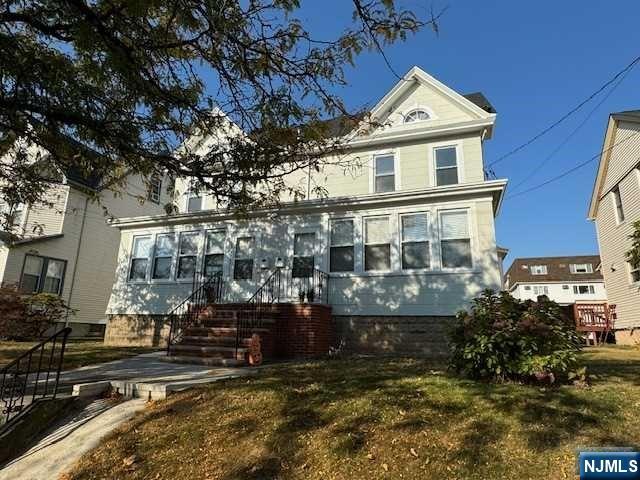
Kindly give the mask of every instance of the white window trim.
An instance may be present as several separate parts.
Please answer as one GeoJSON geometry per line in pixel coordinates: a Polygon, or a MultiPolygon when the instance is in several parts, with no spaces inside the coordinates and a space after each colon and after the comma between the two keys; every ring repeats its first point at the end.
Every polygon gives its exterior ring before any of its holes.
{"type": "Polygon", "coordinates": [[[369,169],[370,173],[369,178],[369,193],[383,195],[387,193],[393,193],[391,192],[375,192],[376,168],[376,157],[383,156],[393,155],[394,159],[394,192],[401,190],[400,173],[401,175],[400,166],[400,155],[398,150],[393,149],[391,150],[385,150],[377,151],[370,155],[369,162],[369,169]]]}
{"type": "Polygon", "coordinates": [[[149,268],[149,283],[172,283],[177,273],[177,258],[179,246],[179,232],[157,232],[152,235],[152,248],[150,260],[151,264],[149,268]],[[164,236],[173,236],[176,243],[174,251],[172,252],[171,261],[170,275],[168,279],[154,279],[153,277],[154,265],[156,257],[157,236],[164,236]]]}
{"type": "Polygon", "coordinates": [[[529,265],[528,267],[530,275],[540,276],[544,275],[548,275],[548,266],[543,264],[537,264],[533,265],[529,265]],[[533,266],[534,267],[543,267],[543,272],[540,272],[542,273],[532,271],[533,266]]]}
{"type": "Polygon", "coordinates": [[[475,210],[471,208],[442,208],[437,210],[437,216],[438,222],[437,229],[438,259],[440,270],[444,272],[462,273],[467,272],[472,272],[476,266],[475,249],[475,230],[473,226],[472,218],[475,218],[475,210]],[[470,243],[471,267],[443,267],[441,243],[442,242],[441,233],[442,222],[441,217],[443,213],[459,212],[464,211],[467,215],[468,231],[470,243]]]}
{"type": "Polygon", "coordinates": [[[420,104],[416,104],[411,107],[404,109],[401,114],[402,121],[402,125],[409,126],[425,124],[434,120],[437,120],[438,118],[435,113],[430,107],[420,104]],[[429,118],[425,120],[420,120],[412,122],[406,122],[405,120],[407,116],[413,112],[419,110],[423,110],[428,114],[429,118]]]}
{"type": "Polygon", "coordinates": [[[149,179],[148,192],[147,198],[152,204],[161,205],[163,180],[162,177],[160,176],[149,179]],[[155,186],[158,186],[157,200],[153,199],[155,192],[155,186]]]}
{"type": "MultiPolygon", "coordinates": [[[[371,215],[366,215],[362,216],[361,222],[362,239],[361,243],[362,247],[362,271],[366,273],[387,273],[397,271],[397,263],[394,259],[394,245],[397,245],[397,236],[394,242],[394,230],[392,223],[392,219],[395,215],[387,214],[375,214],[371,215]],[[388,219],[389,235],[389,269],[382,269],[366,270],[366,246],[368,245],[366,242],[366,232],[365,223],[367,219],[384,218],[388,219]]],[[[385,245],[383,244],[371,244],[374,245],[385,245]]],[[[355,239],[355,231],[354,233],[354,241],[355,239]]]]}
{"type": "Polygon", "coordinates": [[[333,277],[341,277],[366,275],[369,272],[364,272],[364,267],[363,260],[364,256],[361,227],[362,218],[360,215],[350,214],[329,214],[327,217],[325,238],[327,247],[324,256],[324,263],[326,266],[326,271],[333,277]],[[353,243],[354,267],[352,271],[331,272],[330,255],[332,245],[331,240],[331,222],[350,219],[353,223],[353,243]]]}
{"type": "Polygon", "coordinates": [[[542,295],[549,295],[549,287],[546,285],[533,285],[532,288],[533,295],[539,296],[542,295]],[[541,293],[536,293],[536,289],[540,290],[541,288],[543,292],[541,293]]]}
{"type": "Polygon", "coordinates": [[[292,269],[293,266],[295,234],[315,233],[316,237],[316,241],[314,245],[315,268],[328,272],[328,263],[325,263],[325,248],[330,249],[330,230],[327,236],[321,223],[304,225],[296,224],[290,224],[287,230],[287,247],[284,253],[286,256],[283,260],[286,268],[292,269]],[[287,263],[290,258],[290,264],[287,263]]]}
{"type": "Polygon", "coordinates": [[[197,263],[200,267],[200,271],[204,276],[205,272],[205,260],[207,253],[206,254],[207,243],[207,234],[210,232],[224,232],[225,238],[223,244],[222,250],[223,260],[222,269],[222,273],[223,279],[228,272],[227,258],[228,246],[229,233],[227,228],[224,225],[223,227],[213,228],[207,228],[203,229],[202,252],[201,259],[197,263]]]}
{"type": "Polygon", "coordinates": [[[399,269],[404,272],[413,273],[432,272],[434,269],[434,262],[435,258],[433,253],[434,247],[433,216],[429,210],[420,210],[422,211],[408,212],[404,212],[398,213],[397,227],[397,231],[396,233],[398,241],[399,263],[399,269]],[[402,217],[407,216],[416,215],[419,214],[427,214],[427,241],[429,244],[428,250],[429,258],[429,268],[403,268],[402,263],[402,249],[403,245],[402,234],[402,217]]]}
{"type": "Polygon", "coordinates": [[[637,269],[633,269],[631,263],[627,261],[628,262],[625,262],[627,266],[627,270],[629,285],[630,285],[635,287],[640,285],[640,280],[634,282],[633,279],[632,272],[640,270],[640,265],[637,269]]]}
{"type": "MultiPolygon", "coordinates": [[[[262,259],[261,238],[259,227],[244,227],[242,228],[237,228],[234,233],[231,240],[230,259],[230,264],[228,274],[228,282],[253,282],[260,285],[262,281],[262,271],[260,263],[262,259]],[[251,279],[235,279],[235,266],[237,242],[238,239],[245,237],[253,237],[254,241],[253,270],[251,279]]],[[[266,270],[270,272],[271,268],[266,270]]]]}
{"type": "Polygon", "coordinates": [[[624,204],[622,198],[622,193],[620,190],[620,186],[619,184],[611,189],[611,202],[613,206],[614,214],[617,226],[621,225],[625,223],[626,216],[624,213],[624,204]],[[617,191],[620,198],[620,203],[624,218],[621,219],[618,210],[616,203],[616,197],[615,192],[617,191]]]}
{"type": "MultiPolygon", "coordinates": [[[[200,263],[200,259],[203,258],[203,234],[204,230],[186,230],[179,232],[178,241],[176,249],[176,257],[175,264],[174,281],[177,283],[192,283],[199,273],[198,267],[200,263]],[[194,277],[183,278],[179,279],[178,275],[180,255],[180,245],[182,236],[185,235],[193,234],[195,233],[197,245],[195,266],[194,277]]],[[[187,257],[191,255],[183,255],[187,257]]]]}
{"type": "Polygon", "coordinates": [[[438,142],[429,144],[429,164],[431,172],[431,186],[434,187],[445,188],[461,184],[465,182],[464,171],[464,162],[462,141],[458,141],[438,142]],[[456,151],[457,170],[458,180],[457,184],[438,186],[437,182],[436,156],[435,151],[439,149],[447,147],[454,147],[456,151]]]}
{"type": "Polygon", "coordinates": [[[580,275],[593,273],[593,265],[589,263],[582,263],[580,264],[570,264],[569,267],[571,273],[574,274],[580,275]],[[581,272],[577,271],[577,267],[585,267],[585,271],[581,272]]]}
{"type": "Polygon", "coordinates": [[[156,234],[149,233],[149,234],[132,235],[129,247],[127,268],[126,275],[127,283],[132,284],[146,284],[150,283],[151,275],[151,265],[153,261],[153,253],[155,246],[155,240],[156,234]],[[150,238],[152,242],[151,247],[150,256],[149,256],[144,280],[135,280],[130,278],[131,268],[134,258],[144,258],[142,257],[134,257],[134,249],[136,238],[150,238]]]}

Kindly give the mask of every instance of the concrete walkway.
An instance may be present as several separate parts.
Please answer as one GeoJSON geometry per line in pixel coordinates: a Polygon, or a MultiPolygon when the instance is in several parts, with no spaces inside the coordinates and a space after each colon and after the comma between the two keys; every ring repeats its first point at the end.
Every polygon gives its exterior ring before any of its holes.
{"type": "Polygon", "coordinates": [[[55,426],[35,445],[23,455],[7,464],[0,472],[0,480],[55,480],[63,473],[69,469],[85,454],[97,446],[103,438],[139,411],[143,409],[146,402],[141,399],[131,400],[115,404],[111,400],[101,399],[90,403],[80,410],[63,419],[55,426]]]}

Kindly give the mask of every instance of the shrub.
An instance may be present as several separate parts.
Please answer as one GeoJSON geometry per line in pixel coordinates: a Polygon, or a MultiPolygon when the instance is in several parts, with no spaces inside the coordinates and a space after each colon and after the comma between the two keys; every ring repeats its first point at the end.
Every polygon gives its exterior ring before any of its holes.
{"type": "Polygon", "coordinates": [[[28,340],[41,338],[46,331],[56,323],[64,321],[65,317],[73,312],[59,296],[43,293],[28,295],[22,294],[15,287],[0,287],[0,338],[11,340],[28,340]]]}
{"type": "Polygon", "coordinates": [[[475,379],[533,381],[553,383],[557,378],[566,378],[577,366],[577,356],[584,342],[575,328],[575,324],[564,315],[558,305],[545,297],[540,297],[537,302],[529,300],[520,301],[504,291],[498,294],[486,290],[480,297],[475,299],[469,312],[460,312],[451,333],[452,354],[451,367],[458,372],[475,379]]]}

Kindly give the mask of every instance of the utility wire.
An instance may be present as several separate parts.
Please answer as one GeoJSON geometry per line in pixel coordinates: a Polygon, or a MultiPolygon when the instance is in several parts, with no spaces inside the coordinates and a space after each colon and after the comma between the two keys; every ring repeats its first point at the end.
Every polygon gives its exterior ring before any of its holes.
{"type": "Polygon", "coordinates": [[[545,166],[551,158],[567,144],[588,121],[601,105],[605,102],[624,80],[631,70],[627,70],[624,74],[613,87],[591,111],[587,115],[579,125],[555,148],[540,164],[537,168],[532,171],[522,180],[513,187],[513,190],[517,191],[520,186],[524,184],[545,166]]]}
{"type": "Polygon", "coordinates": [[[559,119],[527,141],[503,155],[487,165],[487,169],[503,161],[523,149],[537,140],[556,127],[569,117],[572,115],[622,76],[632,69],[636,64],[640,62],[640,56],[638,56],[623,69],[614,75],[613,77],[587,98],[559,119]]]}
{"type": "Polygon", "coordinates": [[[539,184],[524,190],[507,196],[506,199],[507,199],[519,196],[541,188],[551,183],[561,179],[587,165],[600,157],[605,153],[613,149],[619,145],[629,140],[639,134],[640,134],[640,130],[621,140],[610,147],[601,151],[597,154],[556,176],[539,184]]]}

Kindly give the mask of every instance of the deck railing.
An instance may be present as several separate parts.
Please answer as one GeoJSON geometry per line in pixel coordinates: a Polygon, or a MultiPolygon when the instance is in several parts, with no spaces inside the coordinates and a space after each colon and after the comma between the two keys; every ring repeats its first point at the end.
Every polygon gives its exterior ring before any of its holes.
{"type": "Polygon", "coordinates": [[[0,424],[4,426],[13,421],[32,404],[37,400],[46,399],[55,399],[57,393],[67,340],[72,328],[66,327],[25,352],[10,363],[0,369],[0,395],[1,411],[0,424]]]}

